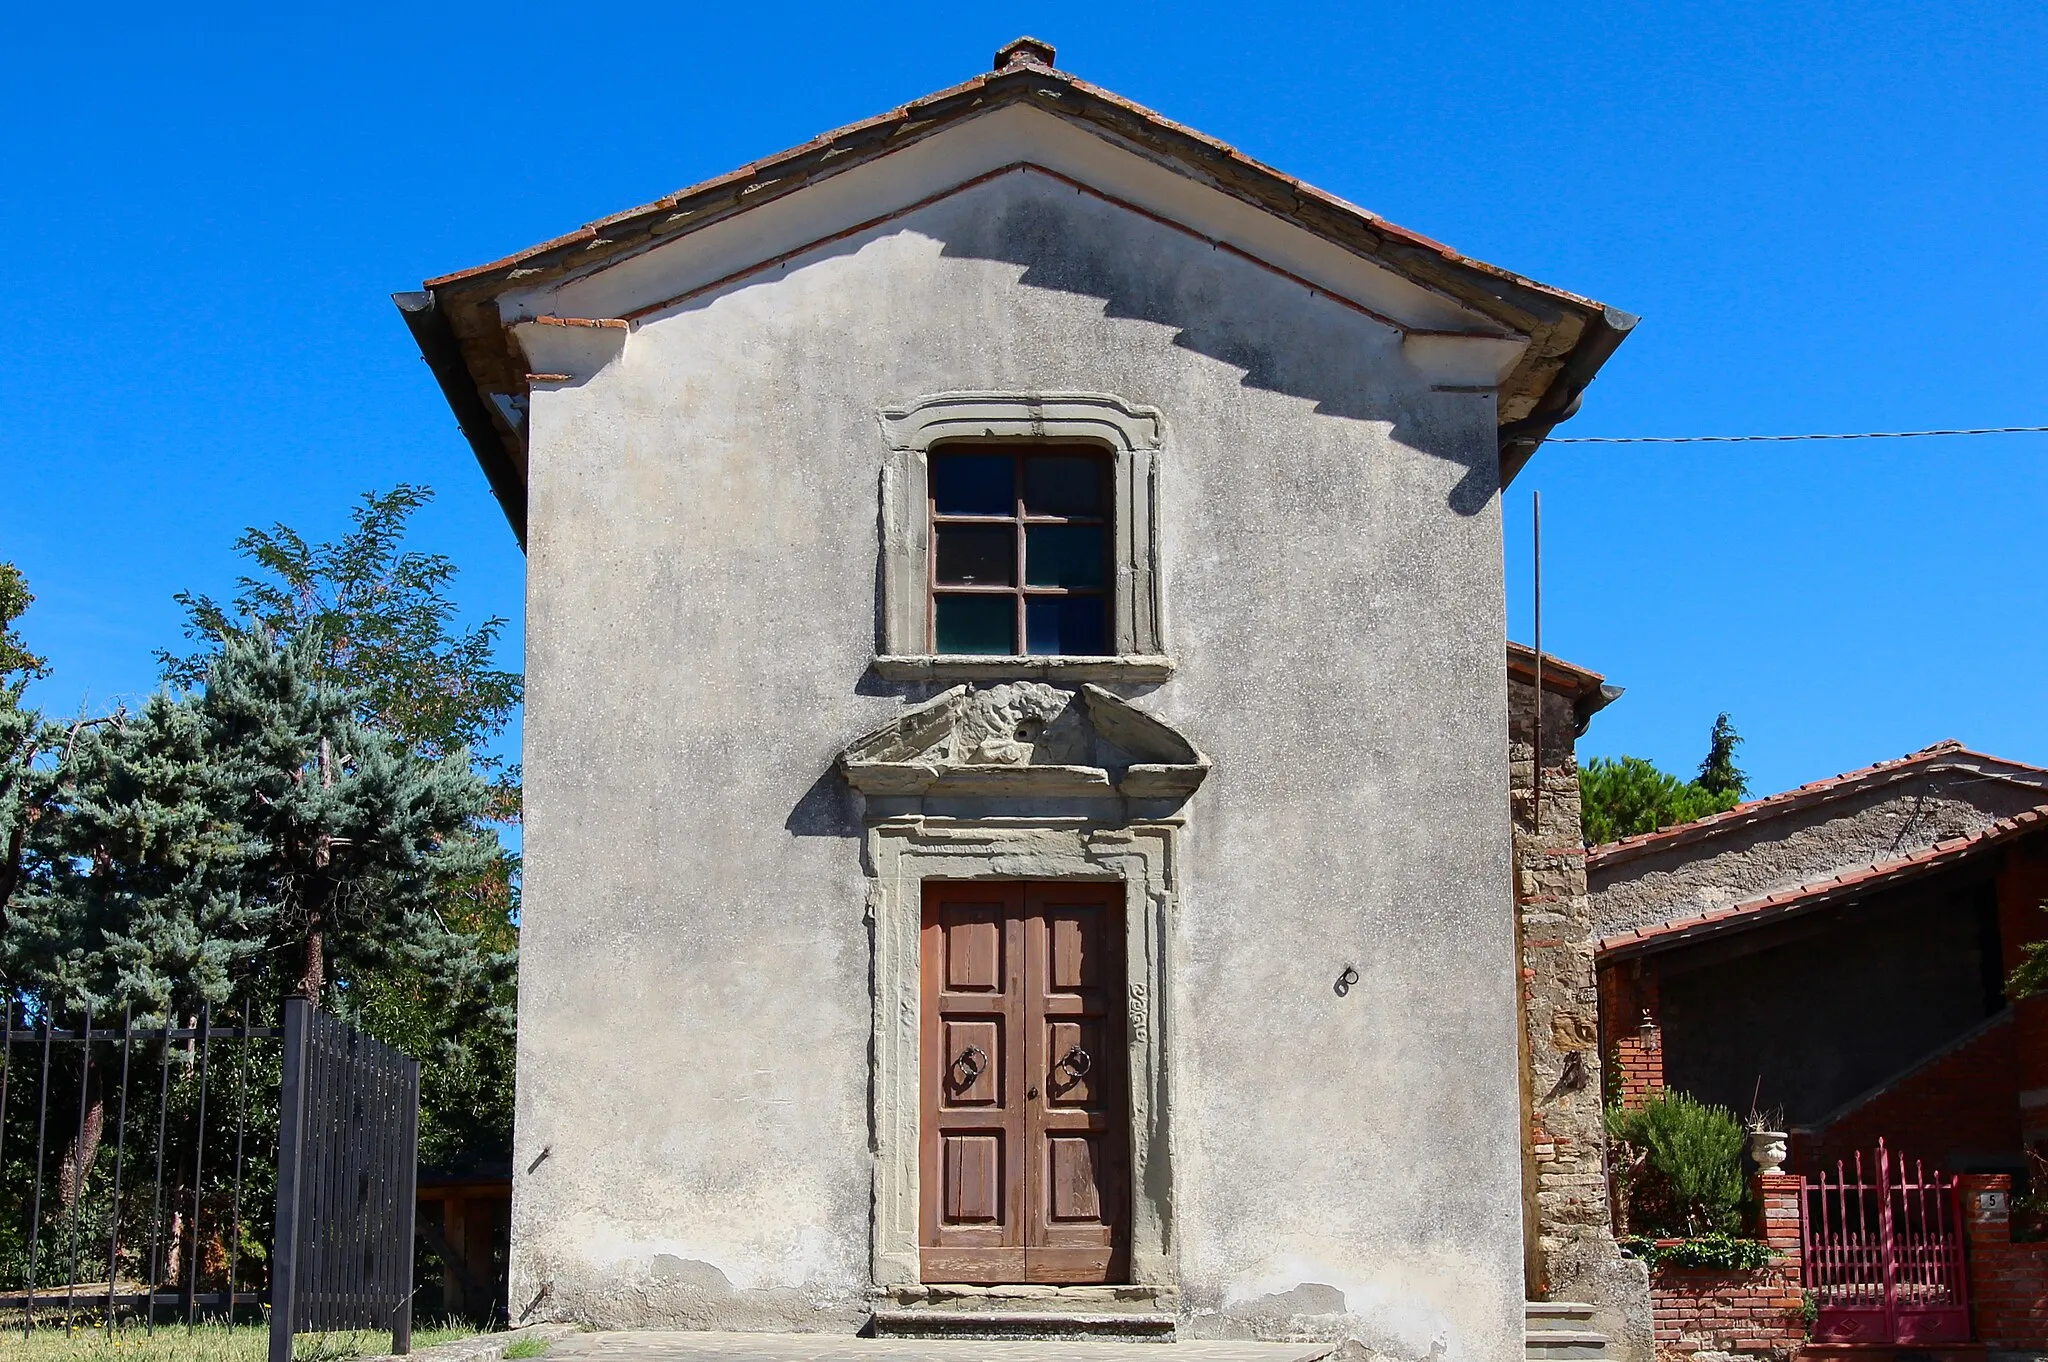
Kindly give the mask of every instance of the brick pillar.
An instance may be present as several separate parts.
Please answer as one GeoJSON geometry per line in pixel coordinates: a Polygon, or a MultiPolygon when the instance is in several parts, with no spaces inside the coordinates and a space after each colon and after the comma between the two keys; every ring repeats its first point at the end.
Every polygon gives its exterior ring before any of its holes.
{"type": "Polygon", "coordinates": [[[1803,1246],[1801,1218],[1803,1214],[1803,1179],[1797,1175],[1760,1173],[1754,1176],[1753,1186],[1759,1211],[1759,1232],[1762,1239],[1778,1256],[1787,1282],[1796,1286],[1803,1278],[1803,1246]]]}
{"type": "Polygon", "coordinates": [[[1957,1195],[1961,1199],[1966,1245],[1973,1339],[1994,1346],[2026,1346],[2035,1330],[2029,1327],[2039,1281],[2030,1281],[2026,1259],[2034,1255],[2015,1255],[2011,1241],[2009,1200],[2011,1177],[2006,1174],[1960,1174],[1957,1195]]]}

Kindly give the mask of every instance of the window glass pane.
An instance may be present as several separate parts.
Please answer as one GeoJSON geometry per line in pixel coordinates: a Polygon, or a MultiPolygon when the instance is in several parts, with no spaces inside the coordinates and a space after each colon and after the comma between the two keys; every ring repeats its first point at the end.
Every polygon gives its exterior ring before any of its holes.
{"type": "Polygon", "coordinates": [[[1104,550],[1108,527],[1104,525],[1031,525],[1026,528],[1026,584],[1033,586],[1057,586],[1073,588],[1095,588],[1104,584],[1104,550]]]}
{"type": "Polygon", "coordinates": [[[1108,656],[1107,600],[1101,596],[1027,597],[1028,653],[1035,655],[1108,656]]]}
{"type": "Polygon", "coordinates": [[[1012,655],[1015,650],[1016,597],[1012,595],[959,595],[939,594],[936,599],[936,653],[944,654],[1012,655]]]}
{"type": "Polygon", "coordinates": [[[936,453],[931,458],[931,485],[934,508],[940,514],[983,514],[1010,515],[1015,513],[1014,458],[1007,454],[936,453]]]}
{"type": "Polygon", "coordinates": [[[1105,516],[1104,472],[1107,463],[1099,457],[1083,456],[1040,456],[1027,458],[1023,466],[1024,497],[1027,513],[1036,515],[1105,516]]]}
{"type": "Polygon", "coordinates": [[[935,527],[937,581],[948,584],[985,585],[1015,585],[1015,530],[1013,525],[975,525],[941,524],[935,527]]]}

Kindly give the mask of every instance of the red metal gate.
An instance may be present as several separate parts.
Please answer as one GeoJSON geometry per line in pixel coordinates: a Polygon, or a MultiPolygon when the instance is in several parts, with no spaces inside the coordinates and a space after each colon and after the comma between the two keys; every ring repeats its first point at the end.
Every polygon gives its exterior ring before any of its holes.
{"type": "Polygon", "coordinates": [[[1849,1165],[1838,1161],[1832,1177],[1827,1172],[1804,1182],[1802,1228],[1805,1285],[1819,1306],[1812,1340],[1817,1343],[1929,1344],[1969,1342],[1970,1325],[1960,1209],[1955,1178],[1895,1156],[1880,1139],[1871,1169],[1867,1171],[1860,1151],[1849,1165]]]}

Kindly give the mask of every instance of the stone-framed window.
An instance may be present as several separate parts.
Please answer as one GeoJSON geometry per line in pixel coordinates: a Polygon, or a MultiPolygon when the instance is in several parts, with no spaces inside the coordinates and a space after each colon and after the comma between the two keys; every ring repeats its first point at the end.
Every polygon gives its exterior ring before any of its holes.
{"type": "Polygon", "coordinates": [[[881,590],[879,674],[900,679],[1047,676],[1134,680],[1162,679],[1172,671],[1164,643],[1158,595],[1156,485],[1164,425],[1157,411],[1105,393],[950,392],[932,395],[880,413],[888,448],[881,484],[881,590]],[[1041,540],[1041,564],[1064,539],[1068,548],[1093,532],[1107,550],[1096,585],[1085,571],[1049,573],[1029,560],[1031,538],[1041,540]],[[1099,511],[1080,511],[1082,498],[1034,504],[1024,479],[1075,482],[1081,458],[1100,461],[1099,511]],[[932,495],[981,479],[986,500],[998,455],[1008,460],[1013,494],[1007,509],[951,497],[941,509],[932,495]],[[1006,534],[1013,554],[1006,574],[995,562],[996,540],[1006,534]],[[1099,602],[1098,626],[1090,626],[1088,597],[1099,602]],[[963,562],[983,559],[979,582],[963,562]],[[1066,652],[1059,647],[1091,645],[1097,652],[1066,652]],[[955,654],[939,645],[948,643],[973,649],[955,654]],[[935,553],[935,525],[944,558],[935,553]]]}

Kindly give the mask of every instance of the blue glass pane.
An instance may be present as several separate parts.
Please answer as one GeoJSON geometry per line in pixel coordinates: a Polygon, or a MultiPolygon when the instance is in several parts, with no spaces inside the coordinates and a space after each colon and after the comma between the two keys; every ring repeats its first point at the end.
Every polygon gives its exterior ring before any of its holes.
{"type": "Polygon", "coordinates": [[[1058,586],[1072,588],[1095,588],[1103,585],[1107,527],[1103,525],[1030,525],[1026,531],[1026,584],[1034,586],[1058,586]]]}
{"type": "Polygon", "coordinates": [[[1013,525],[943,524],[936,525],[936,581],[945,584],[985,585],[1015,585],[1015,530],[1013,525]]]}
{"type": "Polygon", "coordinates": [[[1105,472],[1108,462],[1100,457],[1063,455],[1030,457],[1025,460],[1023,476],[1024,499],[1027,512],[1036,515],[1081,516],[1100,516],[1105,514],[1105,472]]]}
{"type": "Polygon", "coordinates": [[[941,595],[936,598],[936,652],[942,654],[1013,655],[1015,650],[1015,597],[1011,595],[941,595]]]}
{"type": "Polygon", "coordinates": [[[1105,656],[1109,653],[1107,633],[1107,601],[1101,596],[1028,597],[1026,606],[1028,651],[1032,655],[1105,656]]]}
{"type": "Polygon", "coordinates": [[[931,463],[931,489],[934,508],[940,514],[980,514],[1011,515],[1015,513],[1015,460],[1008,454],[942,454],[934,454],[931,463]]]}

